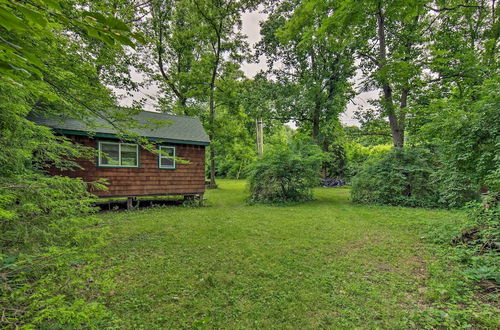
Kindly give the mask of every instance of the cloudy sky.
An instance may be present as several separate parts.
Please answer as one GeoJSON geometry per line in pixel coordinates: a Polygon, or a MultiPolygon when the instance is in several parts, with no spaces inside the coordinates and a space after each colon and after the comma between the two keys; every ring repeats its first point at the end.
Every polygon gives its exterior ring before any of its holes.
{"type": "MultiPolygon", "coordinates": [[[[265,19],[266,15],[257,11],[246,13],[242,15],[243,25],[243,33],[247,36],[247,40],[251,46],[255,45],[261,38],[260,33],[260,27],[259,22],[265,19]]],[[[362,93],[355,97],[349,104],[345,112],[341,115],[341,119],[344,124],[353,125],[357,124],[357,122],[354,118],[354,111],[358,109],[359,106],[368,107],[367,99],[376,98],[377,92],[370,92],[368,93],[362,93]]],[[[125,105],[130,105],[133,98],[136,97],[151,97],[146,103],[146,110],[153,110],[155,105],[154,97],[157,91],[155,87],[152,86],[135,93],[134,92],[132,97],[125,97],[122,102],[125,105]]],[[[252,77],[261,70],[265,70],[265,59],[261,58],[259,63],[244,63],[242,68],[248,78],[252,77]]],[[[140,79],[140,75],[134,75],[138,81],[140,79]]],[[[359,77],[354,81],[359,80],[359,77]]]]}

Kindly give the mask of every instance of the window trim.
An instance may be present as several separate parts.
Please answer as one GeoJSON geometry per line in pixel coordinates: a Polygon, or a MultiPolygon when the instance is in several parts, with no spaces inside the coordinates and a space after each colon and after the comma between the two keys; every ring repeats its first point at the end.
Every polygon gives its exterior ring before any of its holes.
{"type": "Polygon", "coordinates": [[[175,170],[176,168],[176,159],[175,161],[176,155],[176,146],[166,145],[159,145],[158,147],[160,152],[162,149],[163,148],[172,148],[173,150],[173,166],[169,167],[166,167],[161,165],[161,161],[162,157],[165,158],[165,157],[161,155],[161,153],[158,154],[158,167],[159,169],[170,170],[175,170]]]}
{"type": "Polygon", "coordinates": [[[140,152],[138,144],[132,143],[126,143],[110,141],[103,141],[99,140],[98,143],[97,167],[108,168],[139,168],[140,166],[140,152]],[[113,144],[118,145],[118,156],[119,156],[118,160],[119,164],[117,165],[111,165],[103,164],[101,163],[102,155],[101,145],[102,143],[113,144]],[[131,145],[136,147],[137,165],[121,165],[121,145],[131,145]]]}

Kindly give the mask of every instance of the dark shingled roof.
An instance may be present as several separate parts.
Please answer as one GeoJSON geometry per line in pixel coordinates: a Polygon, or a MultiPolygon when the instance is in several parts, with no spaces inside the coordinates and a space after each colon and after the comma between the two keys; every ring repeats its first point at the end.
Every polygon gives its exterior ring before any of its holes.
{"type": "MultiPolygon", "coordinates": [[[[195,117],[182,116],[146,111],[142,111],[134,116],[139,124],[148,124],[152,127],[130,129],[130,131],[143,137],[161,140],[168,142],[205,145],[209,145],[210,141],[199,119],[195,117]],[[168,121],[169,123],[155,127],[154,123],[160,121],[168,121]]],[[[117,131],[105,120],[98,118],[92,120],[95,126],[89,127],[85,122],[75,119],[56,119],[41,117],[36,115],[28,117],[37,124],[50,127],[61,133],[81,135],[86,135],[89,133],[95,133],[95,136],[102,137],[108,137],[116,135],[117,131]]]]}

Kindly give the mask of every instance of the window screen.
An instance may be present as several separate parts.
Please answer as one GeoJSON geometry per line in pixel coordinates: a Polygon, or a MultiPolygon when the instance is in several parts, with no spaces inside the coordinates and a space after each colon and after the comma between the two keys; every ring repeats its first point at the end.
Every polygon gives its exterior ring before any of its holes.
{"type": "Polygon", "coordinates": [[[138,159],[139,155],[138,150],[138,145],[134,144],[107,142],[100,141],[98,145],[99,147],[99,158],[98,162],[99,166],[108,167],[138,167],[138,159]]]}
{"type": "Polygon", "coordinates": [[[161,154],[160,152],[159,159],[159,166],[160,168],[169,169],[175,169],[175,147],[169,146],[160,146],[161,154]]]}

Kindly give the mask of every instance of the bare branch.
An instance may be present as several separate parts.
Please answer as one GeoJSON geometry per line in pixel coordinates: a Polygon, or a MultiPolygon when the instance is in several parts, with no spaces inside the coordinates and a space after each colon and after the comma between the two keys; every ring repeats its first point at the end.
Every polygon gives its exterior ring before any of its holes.
{"type": "Polygon", "coordinates": [[[366,53],[362,52],[358,52],[358,54],[371,60],[373,63],[374,64],[378,67],[380,67],[380,62],[374,57],[366,53]]]}

